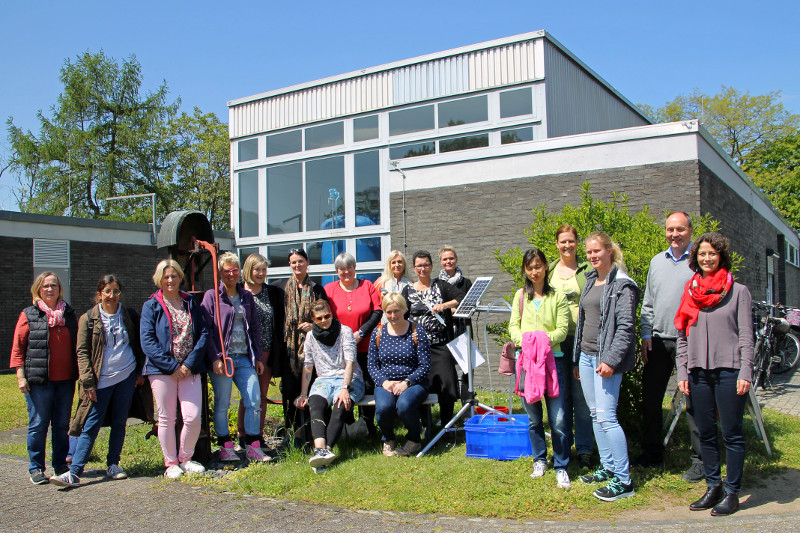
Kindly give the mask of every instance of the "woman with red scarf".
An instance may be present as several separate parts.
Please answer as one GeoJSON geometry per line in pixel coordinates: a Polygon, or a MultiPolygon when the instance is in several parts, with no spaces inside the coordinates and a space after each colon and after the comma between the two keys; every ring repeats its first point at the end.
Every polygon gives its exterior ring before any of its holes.
{"type": "Polygon", "coordinates": [[[679,388],[684,394],[692,396],[695,419],[699,430],[707,490],[702,497],[690,505],[691,510],[711,510],[711,516],[730,515],[739,509],[738,494],[740,490],[745,456],[745,439],[743,433],[743,418],[748,392],[751,386],[753,354],[752,299],[747,287],[733,281],[728,239],[717,232],[701,235],[694,243],[690,254],[689,265],[696,273],[687,284],[674,322],[679,334],[677,342],[677,367],[679,388]],[[717,412],[726,449],[727,475],[723,486],[721,477],[720,454],[717,441],[717,412]]]}

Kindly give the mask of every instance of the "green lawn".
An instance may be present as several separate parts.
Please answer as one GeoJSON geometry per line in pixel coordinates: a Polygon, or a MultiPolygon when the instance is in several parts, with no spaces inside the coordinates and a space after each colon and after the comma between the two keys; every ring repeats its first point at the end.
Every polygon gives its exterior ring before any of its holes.
{"type": "MultiPolygon", "coordinates": [[[[580,520],[600,517],[611,518],[620,511],[641,508],[662,508],[675,504],[686,505],[702,492],[699,486],[688,487],[679,477],[689,464],[687,428],[683,419],[671,444],[665,470],[632,470],[637,496],[610,505],[591,497],[592,487],[578,482],[576,468],[569,468],[574,487],[569,492],[557,488],[552,468],[542,479],[532,480],[529,476],[532,466],[531,460],[499,461],[467,458],[463,433],[447,434],[425,458],[383,457],[379,451],[379,441],[341,442],[335,451],[340,457],[323,475],[314,475],[307,463],[308,457],[295,449],[282,463],[253,465],[230,473],[221,479],[199,476],[185,477],[185,482],[239,493],[356,508],[488,517],[580,520]]],[[[768,476],[783,469],[800,469],[800,420],[765,410],[766,426],[774,451],[772,459],[766,456],[762,442],[756,438],[748,417],[745,421],[748,439],[748,455],[744,479],[746,485],[757,486],[768,476]]],[[[164,469],[157,439],[143,440],[149,426],[131,426],[123,453],[122,466],[131,474],[154,475],[164,469]]],[[[4,398],[2,420],[24,420],[24,404],[4,398]]],[[[104,429],[92,454],[90,468],[103,468],[107,435],[104,429]]],[[[25,444],[0,446],[0,452],[25,456],[25,444]]],[[[488,395],[481,396],[485,403],[508,404],[506,395],[496,394],[493,401],[488,395]]],[[[280,406],[271,405],[267,414],[280,419],[280,406]]],[[[0,386],[6,387],[7,376],[0,376],[0,386]]]]}

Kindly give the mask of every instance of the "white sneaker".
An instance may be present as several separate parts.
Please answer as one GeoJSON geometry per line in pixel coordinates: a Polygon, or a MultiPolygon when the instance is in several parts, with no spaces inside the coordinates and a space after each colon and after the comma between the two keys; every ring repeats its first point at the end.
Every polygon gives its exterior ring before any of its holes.
{"type": "Polygon", "coordinates": [[[117,480],[126,479],[128,476],[121,467],[117,464],[113,464],[107,467],[107,476],[112,479],[117,480]]]}
{"type": "Polygon", "coordinates": [[[529,476],[533,478],[538,478],[544,476],[547,466],[546,462],[542,461],[536,461],[533,467],[533,471],[529,476]]]}
{"type": "Polygon", "coordinates": [[[567,472],[564,468],[556,470],[557,486],[560,488],[571,489],[571,482],[567,472]]]}
{"type": "Polygon", "coordinates": [[[181,477],[184,473],[183,469],[178,465],[172,465],[167,468],[165,472],[164,476],[169,479],[177,479],[181,477]]]}
{"type": "Polygon", "coordinates": [[[191,460],[188,460],[180,464],[180,468],[187,474],[200,474],[206,471],[205,467],[199,463],[191,460]]]}
{"type": "Polygon", "coordinates": [[[313,467],[327,466],[329,464],[337,457],[329,450],[325,448],[316,448],[314,454],[309,460],[309,464],[313,467]]]}

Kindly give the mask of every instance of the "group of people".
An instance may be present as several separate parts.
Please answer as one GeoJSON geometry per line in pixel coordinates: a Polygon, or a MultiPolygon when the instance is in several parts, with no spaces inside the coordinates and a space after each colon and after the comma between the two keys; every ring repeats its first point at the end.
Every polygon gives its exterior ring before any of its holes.
{"type": "MultiPolygon", "coordinates": [[[[111,420],[106,474],[116,480],[127,476],[119,464],[127,417],[136,387],[149,383],[158,413],[158,433],[168,478],[205,471],[193,458],[201,421],[201,374],[209,370],[214,399],[213,420],[221,461],[239,461],[227,421],[232,385],[241,392],[237,430],[238,443],[250,461],[271,461],[276,454],[263,444],[264,416],[271,377],[280,377],[287,443],[305,441],[309,432],[303,423],[308,409],[314,450],[309,462],[317,472],[336,458],[332,451],[354,406],[367,394],[374,394],[374,408],[359,409],[370,431],[380,430],[383,455],[415,455],[421,448],[420,407],[431,392],[438,395],[442,425],[452,417],[456,400],[469,398],[446,344],[466,328],[451,315],[472,284],[458,268],[456,250],[448,246],[439,251],[441,273],[434,277],[432,254],[418,250],[410,260],[417,280],[411,281],[405,256],[397,250],[389,253],[383,274],[375,283],[356,278],[356,261],[348,252],[337,255],[334,265],[339,279],[321,287],[308,277],[309,258],[304,249],[289,250],[290,278],[267,285],[268,259],[255,253],[242,266],[233,252],[219,256],[220,286],[206,292],[200,305],[180,288],[184,273],[173,259],[159,262],[153,278],[157,290],[143,306],[141,315],[119,303],[123,283],[114,275],[103,276],[97,283],[96,305],[79,318],[64,300],[62,283],[52,271],[39,274],[31,289],[33,304],[20,313],[10,360],[28,404],[30,481],[77,486],[101,425],[111,420]],[[45,476],[45,438],[52,425],[54,476],[45,476]],[[406,443],[399,446],[394,435],[396,417],[407,427],[406,443]],[[73,417],[71,411],[76,377],[79,385],[79,404],[73,417]],[[68,465],[68,433],[78,440],[68,465]],[[178,407],[183,421],[180,436],[175,430],[178,407]]],[[[571,488],[567,468],[574,443],[581,468],[589,468],[595,443],[600,457],[600,467],[580,478],[584,483],[604,483],[593,494],[607,502],[634,495],[627,441],[616,415],[623,373],[635,368],[637,307],[641,290],[626,273],[621,248],[601,231],[583,239],[587,261],[578,259],[579,236],[574,226],[564,225],[555,234],[559,258],[550,263],[541,249],[526,250],[520,267],[525,286],[514,294],[508,331],[517,350],[517,388],[530,423],[534,479],[545,475],[548,463],[541,401],[546,402],[557,486],[571,488]]],[[[692,219],[687,213],[673,212],[666,219],[667,250],[651,260],[641,313],[644,405],[642,455],[633,463],[645,467],[662,463],[661,406],[668,380],[676,365],[680,390],[689,397],[687,409],[694,453],[693,464],[683,479],[707,482],[707,492],[690,507],[720,516],[737,511],[744,457],[743,414],[752,376],[753,339],[750,295],[747,288],[733,281],[728,240],[715,232],[692,241],[692,219]],[[727,476],[722,484],[717,438],[717,412],[727,452],[727,476]]]]}
{"type": "MultiPolygon", "coordinates": [[[[626,273],[621,248],[602,232],[592,233],[583,240],[588,264],[576,259],[577,230],[566,224],[555,232],[559,259],[549,264],[542,250],[532,249],[524,252],[521,271],[525,286],[514,295],[508,332],[517,350],[517,390],[529,419],[534,462],[531,478],[544,477],[548,465],[541,402],[546,402],[552,441],[553,461],[558,487],[571,488],[567,469],[573,442],[583,467],[591,460],[592,434],[601,459],[598,469],[579,478],[585,483],[605,483],[592,493],[601,500],[612,501],[634,495],[626,437],[616,415],[623,373],[635,368],[636,339],[636,312],[641,290],[626,273]]],[[[736,512],[744,462],[743,414],[752,380],[753,340],[751,297],[747,288],[733,280],[728,239],[717,233],[707,233],[692,241],[692,218],[685,212],[674,212],[667,216],[665,230],[669,248],[651,260],[641,312],[643,427],[642,455],[632,464],[647,467],[663,464],[662,404],[670,376],[677,365],[678,386],[688,399],[687,415],[692,436],[693,464],[682,478],[691,482],[706,480],[707,490],[689,509],[710,511],[715,517],[736,512]],[[727,474],[723,484],[717,433],[718,419],[726,448],[727,474]]]]}

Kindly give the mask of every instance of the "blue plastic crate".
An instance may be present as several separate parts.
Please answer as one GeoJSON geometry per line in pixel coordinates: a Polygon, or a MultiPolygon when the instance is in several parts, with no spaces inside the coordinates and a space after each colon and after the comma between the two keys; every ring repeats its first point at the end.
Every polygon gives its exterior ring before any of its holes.
{"type": "Polygon", "coordinates": [[[467,447],[466,456],[474,458],[484,458],[500,460],[513,460],[523,457],[532,455],[532,449],[529,431],[529,420],[527,415],[503,415],[488,414],[472,416],[465,424],[466,440],[467,447]]]}

